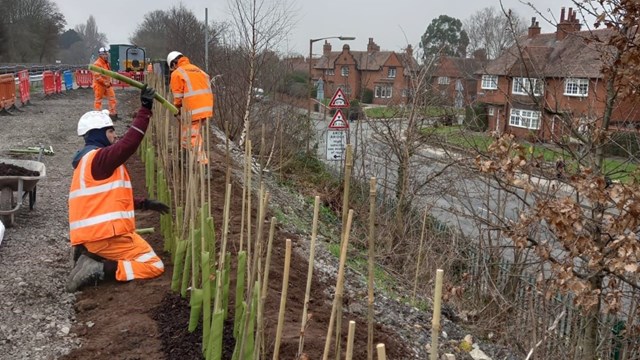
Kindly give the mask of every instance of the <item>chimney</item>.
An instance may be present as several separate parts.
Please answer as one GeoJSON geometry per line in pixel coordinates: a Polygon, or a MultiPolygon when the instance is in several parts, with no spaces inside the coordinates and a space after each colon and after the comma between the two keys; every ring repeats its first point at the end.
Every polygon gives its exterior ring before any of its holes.
{"type": "Polygon", "coordinates": [[[560,41],[564,39],[568,34],[573,32],[577,32],[581,30],[581,26],[580,22],[577,18],[577,13],[572,10],[574,9],[569,8],[565,19],[565,11],[564,6],[561,10],[560,22],[557,24],[556,35],[556,40],[560,41]]]}
{"type": "Polygon", "coordinates": [[[532,17],[532,19],[530,27],[528,29],[528,38],[531,38],[541,33],[541,29],[538,22],[536,21],[536,17],[532,17]]]}
{"type": "Polygon", "coordinates": [[[406,49],[405,50],[406,53],[408,57],[413,57],[413,52],[412,45],[410,44],[408,44],[406,49]]]}
{"type": "Polygon", "coordinates": [[[482,48],[474,51],[472,55],[474,59],[482,61],[486,61],[487,59],[487,54],[485,49],[483,48],[482,48]]]}
{"type": "Polygon", "coordinates": [[[367,45],[367,52],[379,51],[380,49],[380,48],[373,40],[373,38],[369,38],[369,41],[367,45]]]}
{"type": "Polygon", "coordinates": [[[326,39],[325,42],[323,45],[323,56],[329,56],[332,48],[331,49],[331,45],[326,39]]]}

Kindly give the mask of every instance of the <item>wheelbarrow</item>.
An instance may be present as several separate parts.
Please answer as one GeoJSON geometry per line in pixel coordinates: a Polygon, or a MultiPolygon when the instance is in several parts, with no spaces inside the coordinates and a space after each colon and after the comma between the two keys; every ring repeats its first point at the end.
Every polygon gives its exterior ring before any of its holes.
{"type": "Polygon", "coordinates": [[[30,160],[21,160],[4,158],[0,158],[0,163],[12,165],[33,171],[39,172],[39,176],[22,176],[4,175],[0,173],[0,219],[7,228],[15,224],[15,213],[20,209],[24,199],[28,194],[29,198],[29,207],[32,211],[36,201],[36,186],[38,181],[46,176],[46,170],[45,166],[42,162],[30,160]]]}

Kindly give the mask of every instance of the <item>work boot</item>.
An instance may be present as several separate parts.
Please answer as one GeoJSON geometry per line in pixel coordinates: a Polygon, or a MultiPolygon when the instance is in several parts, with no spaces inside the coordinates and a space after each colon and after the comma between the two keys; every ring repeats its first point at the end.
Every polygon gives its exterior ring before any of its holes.
{"type": "Polygon", "coordinates": [[[82,287],[98,281],[104,279],[104,267],[103,263],[95,260],[83,254],[79,258],[67,281],[66,288],[68,292],[73,293],[82,287]]]}

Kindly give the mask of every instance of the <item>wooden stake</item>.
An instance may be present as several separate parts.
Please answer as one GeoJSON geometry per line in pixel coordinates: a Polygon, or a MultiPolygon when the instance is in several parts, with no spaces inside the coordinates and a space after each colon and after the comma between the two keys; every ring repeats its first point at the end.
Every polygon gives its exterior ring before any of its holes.
{"type": "Polygon", "coordinates": [[[383,344],[378,344],[376,347],[377,350],[378,360],[386,360],[386,356],[385,345],[383,344]]]}
{"type": "Polygon", "coordinates": [[[348,334],[347,342],[346,355],[345,360],[352,360],[353,356],[353,351],[355,332],[355,328],[356,322],[354,321],[349,321],[348,334]]]}
{"type": "Polygon", "coordinates": [[[369,214],[368,265],[368,308],[367,317],[368,325],[367,330],[368,334],[367,343],[367,360],[373,360],[373,354],[374,306],[374,277],[375,255],[375,234],[376,212],[376,193],[377,189],[376,178],[372,177],[370,180],[370,190],[369,194],[370,204],[369,214]]]}
{"type": "Polygon", "coordinates": [[[431,347],[430,360],[438,360],[438,339],[440,331],[441,302],[442,289],[443,277],[443,269],[437,269],[436,275],[436,279],[434,299],[434,304],[432,322],[432,330],[431,334],[432,340],[431,347]]]}
{"type": "MultiPolygon", "coordinates": [[[[325,346],[323,354],[323,360],[327,360],[329,355],[329,350],[332,337],[333,328],[337,322],[336,319],[341,314],[343,291],[342,287],[344,282],[344,270],[346,261],[349,237],[348,235],[350,232],[353,214],[353,210],[351,208],[348,213],[345,235],[342,240],[341,249],[339,268],[336,289],[336,293],[334,298],[331,316],[326,339],[325,342],[325,346]]],[[[336,336],[336,343],[340,343],[340,339],[336,336]]]]}

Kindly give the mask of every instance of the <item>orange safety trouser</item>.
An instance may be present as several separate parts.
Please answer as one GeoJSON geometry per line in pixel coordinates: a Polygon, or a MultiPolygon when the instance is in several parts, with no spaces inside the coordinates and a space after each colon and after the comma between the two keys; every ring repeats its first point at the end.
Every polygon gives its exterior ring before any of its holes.
{"type": "Polygon", "coordinates": [[[117,261],[116,281],[128,281],[136,279],[147,279],[156,277],[160,275],[164,272],[164,265],[162,261],[155,253],[150,245],[140,236],[134,232],[98,241],[87,242],[83,244],[89,252],[97,255],[108,260],[117,261]]]}
{"type": "Polygon", "coordinates": [[[189,147],[187,140],[190,134],[191,142],[191,148],[195,149],[197,153],[197,159],[199,163],[204,165],[208,164],[208,160],[206,152],[203,147],[203,139],[201,133],[202,127],[206,122],[207,119],[197,119],[199,120],[194,120],[189,124],[181,124],[181,146],[186,149],[190,148],[189,147]]]}
{"type": "Polygon", "coordinates": [[[115,92],[112,86],[108,88],[98,85],[94,85],[94,96],[95,94],[94,109],[97,110],[102,110],[102,100],[106,95],[108,102],[109,115],[117,115],[116,106],[116,101],[115,92]]]}

